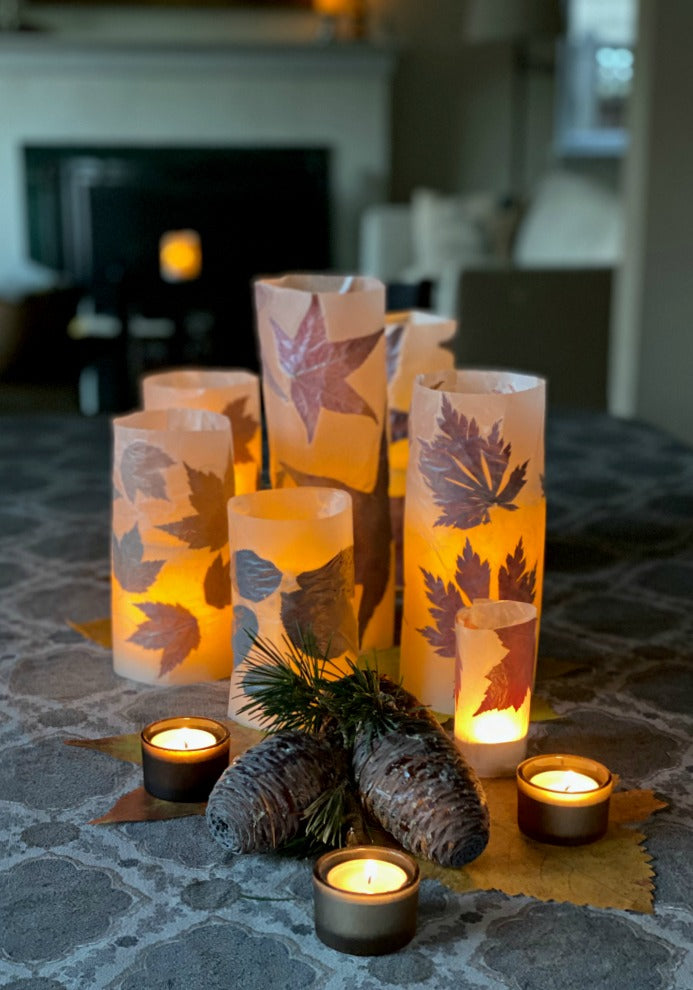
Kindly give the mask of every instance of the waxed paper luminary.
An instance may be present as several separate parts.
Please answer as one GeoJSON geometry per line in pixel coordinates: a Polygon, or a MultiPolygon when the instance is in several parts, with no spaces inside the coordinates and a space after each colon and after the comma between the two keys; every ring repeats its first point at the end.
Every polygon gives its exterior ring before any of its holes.
{"type": "Polygon", "coordinates": [[[454,364],[454,341],[457,325],[456,320],[445,318],[429,312],[412,310],[386,314],[386,343],[389,427],[389,484],[391,519],[396,552],[396,570],[398,587],[403,583],[402,552],[404,500],[409,447],[408,440],[408,420],[414,381],[418,374],[452,368],[454,364]]]}
{"type": "Polygon", "coordinates": [[[477,601],[458,611],[455,622],[456,638],[455,703],[454,731],[456,744],[469,764],[482,777],[514,776],[519,763],[525,759],[536,648],[536,607],[530,603],[518,601],[477,601]]]}
{"type": "Polygon", "coordinates": [[[144,409],[187,408],[201,408],[224,414],[231,424],[236,494],[257,490],[262,469],[262,449],[259,375],[243,369],[185,369],[154,373],[143,377],[141,383],[144,409]]]}
{"type": "Polygon", "coordinates": [[[224,678],[231,674],[231,610],[226,502],[234,493],[230,427],[227,417],[201,409],[171,409],[138,412],[114,419],[112,565],[112,620],[114,668],[117,674],[151,684],[180,684],[224,678]]]}
{"type": "Polygon", "coordinates": [[[270,460],[270,478],[273,487],[313,485],[341,488],[352,496],[358,629],[362,649],[391,647],[394,634],[394,559],[389,512],[386,412],[387,406],[384,328],[384,285],[376,279],[352,276],[290,275],[255,283],[255,303],[262,362],[263,390],[270,460]]]}
{"type": "Polygon", "coordinates": [[[540,615],[546,514],[543,484],[545,381],[538,377],[502,371],[450,371],[420,375],[414,385],[409,428],[410,455],[407,476],[404,540],[404,597],[401,642],[401,673],[406,688],[441,713],[453,713],[455,650],[455,614],[476,598],[507,599],[533,603],[540,615]]]}
{"type": "Polygon", "coordinates": [[[299,647],[305,634],[312,634],[321,653],[325,651],[338,667],[345,658],[356,659],[358,642],[354,603],[354,558],[351,496],[343,490],[315,487],[295,487],[261,491],[232,498],[228,503],[229,537],[233,607],[233,638],[234,670],[230,684],[229,714],[246,724],[261,724],[254,717],[239,711],[248,699],[242,682],[247,670],[247,655],[253,648],[253,637],[257,636],[281,649],[287,639],[299,647]]]}

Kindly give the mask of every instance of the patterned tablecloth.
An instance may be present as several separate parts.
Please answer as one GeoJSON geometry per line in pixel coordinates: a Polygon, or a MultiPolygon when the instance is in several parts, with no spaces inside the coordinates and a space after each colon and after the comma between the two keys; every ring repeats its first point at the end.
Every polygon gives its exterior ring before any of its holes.
{"type": "Polygon", "coordinates": [[[64,746],[65,737],[97,737],[135,731],[159,716],[191,712],[225,717],[228,683],[164,689],[139,685],[114,676],[108,652],[75,634],[65,620],[85,621],[109,614],[110,429],[107,420],[49,417],[0,419],[0,829],[0,985],[14,990],[216,988],[451,988],[585,988],[592,990],[689,990],[693,985],[692,669],[693,639],[693,451],[644,425],[583,413],[551,416],[548,429],[549,534],[540,656],[587,661],[570,675],[541,680],[541,691],[563,718],[533,725],[529,752],[573,751],[597,758],[619,773],[625,786],[651,788],[670,805],[645,826],[657,881],[653,915],[538,901],[495,891],[455,893],[430,878],[422,883],[417,936],[396,955],[368,958],[341,955],[322,945],[314,935],[310,863],[279,856],[231,856],[212,840],[202,817],[106,826],[86,825],[140,781],[141,769],[96,752],[64,746]]]}

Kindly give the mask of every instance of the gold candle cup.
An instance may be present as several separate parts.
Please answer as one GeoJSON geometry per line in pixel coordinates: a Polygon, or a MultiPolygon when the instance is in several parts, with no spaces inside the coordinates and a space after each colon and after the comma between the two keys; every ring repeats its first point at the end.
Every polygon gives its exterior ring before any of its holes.
{"type": "Polygon", "coordinates": [[[526,836],[541,842],[563,845],[577,845],[590,843],[602,837],[607,831],[610,799],[613,788],[613,779],[609,770],[601,764],[588,758],[566,754],[534,756],[522,762],[517,769],[518,827],[526,836]],[[540,774],[543,780],[549,779],[544,775],[566,777],[569,786],[568,777],[571,773],[577,775],[575,789],[558,789],[557,785],[543,786],[534,782],[540,774]],[[580,789],[580,778],[589,778],[595,785],[589,789],[580,789]]]}
{"type": "Polygon", "coordinates": [[[158,720],[145,727],[140,734],[141,742],[144,788],[153,796],[173,802],[205,802],[216,782],[229,763],[230,741],[229,730],[221,723],[205,717],[187,717],[174,717],[158,720]],[[170,739],[181,730],[209,741],[201,745],[196,743],[189,748],[171,747],[170,739]]]}

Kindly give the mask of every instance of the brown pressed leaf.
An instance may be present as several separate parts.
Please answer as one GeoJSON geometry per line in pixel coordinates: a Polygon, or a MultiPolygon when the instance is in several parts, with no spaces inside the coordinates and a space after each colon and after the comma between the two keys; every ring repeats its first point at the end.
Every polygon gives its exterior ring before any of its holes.
{"type": "Polygon", "coordinates": [[[430,604],[429,613],[435,626],[429,626],[416,630],[421,633],[433,648],[435,653],[440,656],[454,659],[456,647],[455,629],[454,625],[456,614],[465,604],[458,588],[451,582],[446,583],[439,577],[435,576],[421,567],[426,589],[426,594],[430,604]]]}
{"type": "Polygon", "coordinates": [[[248,600],[256,603],[264,600],[278,588],[282,579],[282,572],[270,561],[261,557],[253,551],[245,549],[234,552],[234,578],[236,587],[240,596],[248,600]]]}
{"type": "Polygon", "coordinates": [[[197,514],[157,527],[173,535],[187,544],[192,549],[208,548],[212,550],[220,550],[228,542],[227,501],[231,494],[224,479],[211,472],[200,471],[185,464],[190,488],[190,502],[197,514]]]}
{"type": "Polygon", "coordinates": [[[170,672],[183,662],[189,654],[199,646],[200,640],[199,626],[196,617],[183,606],[152,602],[136,603],[137,607],[148,617],[128,639],[148,650],[162,650],[160,676],[170,672]]]}
{"type": "Polygon", "coordinates": [[[513,554],[507,554],[506,559],[506,565],[499,568],[499,599],[514,600],[533,604],[536,593],[536,566],[528,572],[524,554],[522,537],[520,539],[513,554]]]}
{"type": "Polygon", "coordinates": [[[535,654],[536,632],[536,617],[526,622],[496,630],[496,634],[508,653],[494,666],[486,676],[490,682],[482,702],[474,713],[474,716],[486,711],[511,707],[517,710],[522,706],[528,693],[531,689],[535,654]]]}
{"type": "Polygon", "coordinates": [[[81,623],[76,623],[70,620],[66,620],[69,626],[85,638],[90,640],[105,648],[112,648],[113,643],[112,638],[112,631],[111,618],[107,617],[88,621],[81,623]]]}
{"type": "Polygon", "coordinates": [[[436,421],[440,431],[431,442],[420,438],[419,466],[425,482],[432,491],[434,503],[443,511],[434,525],[465,529],[490,522],[489,510],[495,506],[511,511],[518,509],[513,500],[524,486],[527,461],[513,468],[507,478],[511,454],[511,444],[504,445],[496,422],[486,437],[481,434],[476,419],[469,420],[462,414],[455,411],[447,397],[443,395],[440,415],[436,421]]]}
{"type": "Polygon", "coordinates": [[[173,459],[164,451],[157,447],[142,441],[135,441],[125,447],[122,455],[120,469],[123,486],[130,501],[134,502],[138,490],[146,497],[168,500],[165,481],[162,471],[174,463],[173,459]]]}
{"type": "Polygon", "coordinates": [[[459,588],[463,593],[469,605],[476,599],[489,597],[491,571],[489,561],[482,562],[480,556],[474,552],[468,537],[461,555],[457,557],[455,579],[459,588]]]}
{"type": "Polygon", "coordinates": [[[327,339],[325,323],[318,295],[313,294],[308,308],[299,326],[295,337],[290,337],[275,320],[271,318],[280,366],[291,379],[291,397],[306,429],[308,441],[312,442],[321,408],[340,413],[348,413],[368,416],[377,422],[377,416],[365,400],[345,381],[349,374],[361,366],[375,347],[383,333],[382,329],[366,336],[335,341],[327,339]]]}
{"type": "Polygon", "coordinates": [[[98,818],[91,820],[88,824],[95,825],[132,822],[163,820],[205,814],[206,802],[187,803],[166,801],[153,796],[142,787],[138,787],[120,798],[108,812],[98,818]]]}
{"type": "Polygon", "coordinates": [[[243,396],[230,402],[225,406],[222,412],[230,421],[232,429],[234,460],[238,463],[247,463],[253,460],[249,445],[256,433],[259,425],[254,417],[246,413],[245,406],[249,400],[249,396],[243,396]]]}
{"type": "Polygon", "coordinates": [[[137,522],[132,529],[126,532],[120,541],[113,533],[112,542],[112,555],[114,575],[123,589],[129,592],[144,592],[152,585],[165,561],[161,560],[142,561],[143,546],[137,522]]]}
{"type": "Polygon", "coordinates": [[[64,740],[66,745],[89,749],[101,752],[123,761],[138,764],[142,764],[140,733],[129,733],[115,736],[92,739],[85,739],[77,738],[64,740]]]}
{"type": "Polygon", "coordinates": [[[231,604],[231,585],[229,569],[229,565],[223,561],[222,555],[218,554],[207,570],[204,581],[204,587],[205,601],[214,608],[223,609],[231,604]]]}
{"type": "Polygon", "coordinates": [[[347,652],[355,654],[357,649],[357,632],[353,606],[354,583],[353,574],[353,547],[349,547],[336,555],[320,568],[303,572],[297,576],[298,591],[281,593],[281,618],[288,637],[300,648],[302,644],[302,633],[310,628],[321,652],[329,647],[328,656],[335,657],[347,652]]]}

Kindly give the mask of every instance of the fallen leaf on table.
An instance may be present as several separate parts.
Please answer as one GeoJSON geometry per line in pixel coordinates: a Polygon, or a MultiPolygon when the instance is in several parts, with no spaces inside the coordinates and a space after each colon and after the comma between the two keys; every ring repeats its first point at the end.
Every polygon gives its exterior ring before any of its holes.
{"type": "Polygon", "coordinates": [[[84,637],[108,649],[112,648],[112,636],[111,619],[108,617],[88,621],[81,623],[76,623],[68,619],[67,622],[70,627],[84,637]]]}
{"type": "Polygon", "coordinates": [[[549,702],[533,693],[530,703],[530,722],[542,722],[563,717],[553,709],[549,702]]]}
{"type": "Polygon", "coordinates": [[[139,732],[94,739],[83,739],[79,738],[63,740],[67,745],[96,750],[121,760],[138,764],[142,764],[140,736],[139,732]]]}
{"type": "Polygon", "coordinates": [[[139,787],[120,798],[112,808],[104,815],[92,820],[88,823],[93,825],[143,821],[164,820],[195,815],[203,815],[206,808],[206,802],[187,803],[166,801],[152,796],[143,787],[139,787]]]}

